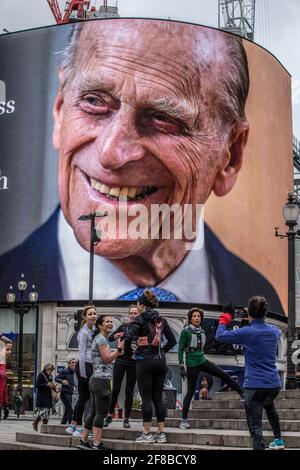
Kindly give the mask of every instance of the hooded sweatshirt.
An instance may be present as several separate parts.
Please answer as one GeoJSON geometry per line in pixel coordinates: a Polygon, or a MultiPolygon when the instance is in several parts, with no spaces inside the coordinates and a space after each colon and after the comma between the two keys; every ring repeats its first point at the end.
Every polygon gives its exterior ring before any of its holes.
{"type": "Polygon", "coordinates": [[[166,319],[161,317],[160,316],[158,311],[146,307],[146,310],[136,317],[134,321],[130,324],[125,335],[125,341],[131,342],[136,336],[137,340],[141,337],[146,337],[150,335],[150,331],[149,322],[155,327],[155,323],[159,316],[162,319],[162,323],[161,336],[165,337],[167,341],[163,346],[154,346],[150,344],[143,346],[138,346],[136,350],[135,355],[137,360],[141,360],[155,355],[160,355],[162,350],[165,354],[176,345],[176,339],[166,319]]]}

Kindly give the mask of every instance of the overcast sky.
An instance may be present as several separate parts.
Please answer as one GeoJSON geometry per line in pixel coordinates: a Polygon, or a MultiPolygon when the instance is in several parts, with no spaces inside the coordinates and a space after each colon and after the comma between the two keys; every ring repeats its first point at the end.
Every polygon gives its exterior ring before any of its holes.
{"type": "MultiPolygon", "coordinates": [[[[300,140],[300,52],[299,48],[300,40],[300,0],[256,0],[256,16],[255,41],[267,48],[276,56],[292,75],[293,85],[293,110],[294,132],[300,140]]],[[[214,26],[218,26],[218,0],[118,0],[119,12],[121,16],[138,16],[168,18],[187,21],[214,26]]],[[[8,31],[12,31],[54,24],[54,19],[46,0],[0,0],[0,34],[5,27],[8,31]]],[[[57,0],[63,11],[66,0],[57,0]]],[[[91,4],[101,5],[101,0],[92,0],[91,4]]],[[[117,0],[109,0],[109,5],[115,5],[117,0]]]]}

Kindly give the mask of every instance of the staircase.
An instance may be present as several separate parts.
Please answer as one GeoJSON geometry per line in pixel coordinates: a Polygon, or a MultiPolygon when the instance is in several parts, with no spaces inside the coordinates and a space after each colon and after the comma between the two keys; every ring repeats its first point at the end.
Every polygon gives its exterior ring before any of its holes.
{"type": "MultiPolygon", "coordinates": [[[[251,442],[245,417],[244,405],[235,392],[216,393],[216,399],[209,401],[194,401],[188,417],[192,428],[188,430],[178,430],[181,414],[180,410],[169,410],[166,425],[167,443],[136,443],[135,439],[142,430],[141,419],[137,419],[141,412],[134,411],[131,421],[132,429],[123,429],[121,420],[115,420],[109,427],[104,429],[104,441],[109,448],[117,450],[167,450],[172,451],[204,449],[231,450],[241,450],[251,448],[251,442]]],[[[29,449],[58,450],[73,450],[80,441],[65,433],[65,426],[56,424],[50,424],[41,426],[41,432],[17,432],[15,441],[9,444],[10,448],[24,450],[29,449]]],[[[281,391],[276,401],[276,405],[280,416],[283,436],[287,449],[300,449],[300,390],[281,391]]],[[[264,416],[263,425],[266,445],[272,440],[272,432],[269,424],[264,416]]],[[[4,450],[3,444],[0,443],[0,448],[4,450]]]]}

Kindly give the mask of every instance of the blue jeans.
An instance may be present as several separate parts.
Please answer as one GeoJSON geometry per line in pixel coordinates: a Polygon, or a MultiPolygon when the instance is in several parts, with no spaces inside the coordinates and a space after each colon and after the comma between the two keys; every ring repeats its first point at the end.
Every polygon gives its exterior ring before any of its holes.
{"type": "Polygon", "coordinates": [[[274,389],[245,389],[245,407],[247,422],[252,441],[253,449],[256,450],[264,450],[265,448],[263,437],[262,420],[263,410],[265,410],[270,424],[272,428],[275,439],[281,438],[281,433],[278,413],[274,404],[275,399],[279,393],[280,389],[276,388],[274,389]]]}

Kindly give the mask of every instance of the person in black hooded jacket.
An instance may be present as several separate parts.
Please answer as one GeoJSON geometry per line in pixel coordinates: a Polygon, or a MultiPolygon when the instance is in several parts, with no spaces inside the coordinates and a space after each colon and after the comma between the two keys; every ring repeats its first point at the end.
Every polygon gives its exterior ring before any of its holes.
{"type": "Polygon", "coordinates": [[[137,362],[136,369],[138,387],[142,400],[142,408],[144,431],[136,440],[138,442],[166,442],[166,437],[164,432],[165,414],[165,408],[162,402],[162,394],[167,368],[165,354],[175,346],[176,340],[174,335],[166,319],[160,316],[159,312],[153,308],[158,307],[158,301],[152,290],[146,289],[138,301],[140,313],[132,323],[125,334],[125,341],[132,341],[133,338],[137,338],[137,348],[135,352],[135,357],[137,362]],[[153,436],[151,432],[152,416],[152,401],[156,412],[158,432],[153,436]],[[167,341],[162,347],[161,343],[164,335],[167,341]]]}
{"type": "MultiPolygon", "coordinates": [[[[113,414],[118,398],[125,373],[126,373],[125,402],[125,413],[123,425],[124,428],[131,428],[129,420],[132,407],[134,390],[136,382],[136,360],[135,360],[131,342],[125,341],[124,346],[124,353],[115,360],[113,371],[113,379],[112,381],[113,385],[111,403],[109,413],[104,420],[104,427],[107,427],[113,421],[113,414]]],[[[129,323],[123,323],[113,332],[108,337],[108,342],[114,342],[119,338],[123,338],[131,324],[139,313],[137,305],[133,304],[129,306],[129,323]]]]}

